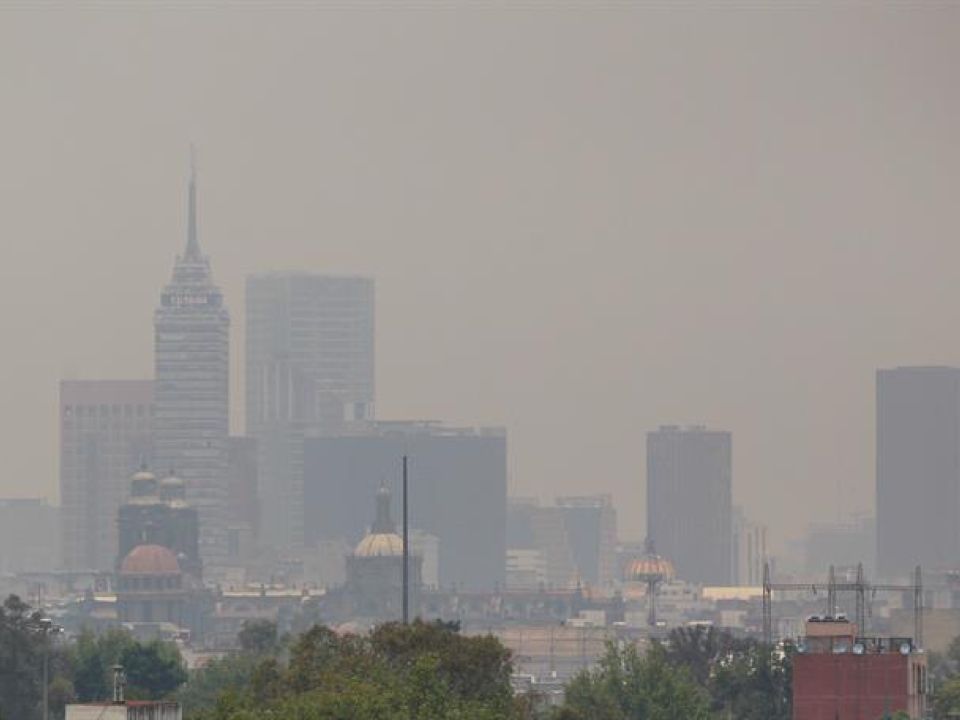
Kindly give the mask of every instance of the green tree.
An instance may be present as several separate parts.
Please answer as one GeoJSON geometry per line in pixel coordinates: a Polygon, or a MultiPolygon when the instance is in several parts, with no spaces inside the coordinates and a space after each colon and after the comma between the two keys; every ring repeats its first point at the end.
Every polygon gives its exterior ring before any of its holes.
{"type": "Polygon", "coordinates": [[[935,691],[932,704],[933,708],[933,715],[936,720],[945,720],[960,713],[960,677],[954,677],[940,684],[935,691]]]}
{"type": "Polygon", "coordinates": [[[39,614],[31,612],[30,607],[16,596],[11,594],[0,607],[0,713],[7,717],[25,720],[31,720],[38,716],[39,706],[42,695],[41,678],[42,671],[43,637],[40,631],[39,614]]]}
{"type": "Polygon", "coordinates": [[[557,716],[563,720],[707,720],[709,716],[709,705],[707,695],[690,676],[688,672],[670,664],[663,649],[655,646],[642,656],[633,644],[620,648],[610,644],[597,669],[583,672],[568,684],[565,704],[557,716]]]}
{"type": "Polygon", "coordinates": [[[129,694],[131,698],[158,700],[168,697],[186,681],[187,677],[180,654],[175,645],[159,641],[153,641],[148,643],[134,643],[122,651],[119,664],[123,666],[127,677],[129,694]]]}
{"type": "Polygon", "coordinates": [[[278,632],[276,623],[266,620],[245,621],[238,635],[238,640],[242,652],[257,655],[264,655],[277,651],[279,643],[278,632]]]}
{"type": "Polygon", "coordinates": [[[470,637],[461,635],[456,624],[439,622],[428,623],[417,620],[410,624],[389,623],[379,626],[371,633],[370,640],[374,650],[395,666],[409,666],[425,654],[436,658],[436,673],[447,683],[454,694],[468,701],[481,701],[506,713],[513,702],[510,681],[512,669],[510,651],[491,635],[470,637]]]}

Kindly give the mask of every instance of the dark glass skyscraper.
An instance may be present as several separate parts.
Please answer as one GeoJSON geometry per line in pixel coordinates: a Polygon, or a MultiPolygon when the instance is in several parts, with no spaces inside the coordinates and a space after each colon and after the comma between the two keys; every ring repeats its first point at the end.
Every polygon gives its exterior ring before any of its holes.
{"type": "Polygon", "coordinates": [[[876,468],[877,562],[880,574],[886,578],[907,577],[918,563],[930,570],[956,569],[960,550],[960,369],[949,367],[900,367],[877,371],[877,464],[876,468]]]}
{"type": "Polygon", "coordinates": [[[185,482],[188,501],[198,510],[200,521],[200,551],[204,564],[214,573],[226,558],[227,492],[227,447],[229,427],[229,315],[218,287],[213,283],[209,259],[201,254],[197,233],[196,190],[195,175],[190,175],[187,243],[184,253],[177,257],[171,282],[163,289],[160,305],[155,313],[155,375],[154,466],[161,472],[173,471],[185,482]]]}
{"type": "Polygon", "coordinates": [[[657,551],[673,563],[679,578],[704,585],[729,585],[732,579],[732,442],[730,432],[709,430],[698,426],[686,428],[664,426],[647,434],[647,532],[657,551]]]}

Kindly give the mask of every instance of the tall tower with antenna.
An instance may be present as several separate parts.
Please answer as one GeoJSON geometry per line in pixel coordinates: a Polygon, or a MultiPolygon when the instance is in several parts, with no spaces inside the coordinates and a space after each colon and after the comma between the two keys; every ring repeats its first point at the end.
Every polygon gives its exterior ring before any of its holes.
{"type": "Polygon", "coordinates": [[[221,291],[213,282],[209,259],[201,253],[197,223],[197,190],[195,166],[191,151],[191,169],[188,190],[187,238],[184,253],[176,258],[171,281],[162,291],[160,304],[154,315],[155,339],[155,412],[154,425],[155,467],[173,470],[185,482],[188,501],[198,510],[200,522],[200,551],[204,564],[214,573],[225,561],[227,549],[227,461],[229,426],[229,314],[224,305],[221,291]]]}

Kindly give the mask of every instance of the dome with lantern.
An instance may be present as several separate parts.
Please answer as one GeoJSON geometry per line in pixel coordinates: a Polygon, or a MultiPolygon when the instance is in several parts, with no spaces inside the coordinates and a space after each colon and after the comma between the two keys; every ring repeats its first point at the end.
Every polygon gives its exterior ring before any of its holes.
{"type": "Polygon", "coordinates": [[[376,504],[376,520],[370,531],[360,542],[356,547],[353,554],[356,557],[397,557],[403,555],[403,541],[395,531],[395,527],[392,522],[390,511],[391,496],[389,491],[384,485],[377,491],[376,504]]]}
{"type": "Polygon", "coordinates": [[[652,541],[647,541],[644,556],[632,561],[628,566],[625,573],[625,580],[643,582],[671,580],[675,575],[674,566],[669,560],[657,554],[654,549],[652,541]]]}

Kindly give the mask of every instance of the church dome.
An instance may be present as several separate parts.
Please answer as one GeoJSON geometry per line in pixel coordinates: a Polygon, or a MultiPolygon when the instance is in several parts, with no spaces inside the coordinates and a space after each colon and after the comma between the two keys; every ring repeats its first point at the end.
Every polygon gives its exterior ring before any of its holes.
{"type": "Polygon", "coordinates": [[[354,557],[394,557],[403,555],[403,543],[401,538],[395,533],[371,533],[364,537],[357,546],[354,552],[354,557]]]}
{"type": "Polygon", "coordinates": [[[670,561],[658,555],[648,554],[631,562],[627,569],[626,580],[642,581],[671,579],[674,575],[674,567],[670,561]]]}
{"type": "Polygon", "coordinates": [[[391,495],[387,486],[381,486],[376,495],[376,519],[370,531],[357,546],[354,552],[354,557],[380,557],[401,556],[403,552],[403,541],[396,533],[390,514],[391,495]]]}
{"type": "Polygon", "coordinates": [[[159,484],[160,490],[159,490],[161,499],[168,502],[179,501],[185,501],[186,497],[186,487],[185,482],[171,471],[169,475],[161,480],[159,484]]]}
{"type": "Polygon", "coordinates": [[[121,563],[120,574],[127,575],[171,575],[180,573],[180,566],[175,554],[168,548],[158,545],[140,545],[133,548],[126,556],[121,563]]]}
{"type": "Polygon", "coordinates": [[[133,500],[142,502],[142,501],[151,499],[157,497],[157,483],[156,476],[145,467],[147,466],[142,466],[131,478],[130,496],[133,500]]]}

